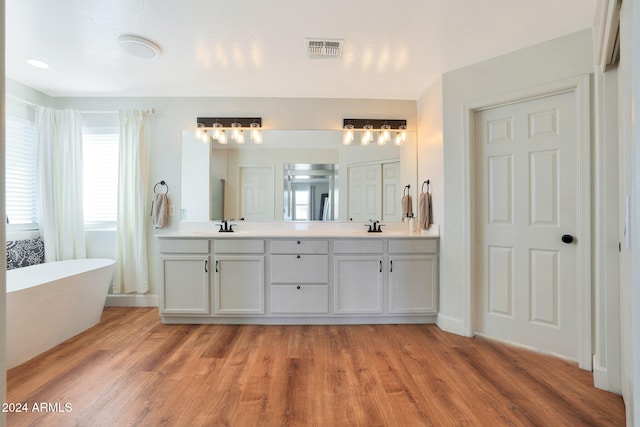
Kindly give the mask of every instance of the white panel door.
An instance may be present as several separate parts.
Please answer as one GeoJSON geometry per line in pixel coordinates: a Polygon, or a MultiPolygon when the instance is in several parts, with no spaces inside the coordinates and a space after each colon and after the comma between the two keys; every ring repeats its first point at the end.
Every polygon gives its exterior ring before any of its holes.
{"type": "Polygon", "coordinates": [[[380,219],[382,216],[382,205],[381,201],[382,189],[381,164],[375,164],[373,165],[349,166],[348,171],[348,218],[353,221],[366,221],[370,219],[380,219]]]}
{"type": "Polygon", "coordinates": [[[400,162],[392,162],[382,164],[382,174],[383,178],[382,182],[383,190],[383,213],[380,219],[387,221],[398,221],[402,220],[402,215],[401,202],[402,196],[401,173],[400,162]]]}
{"type": "Polygon", "coordinates": [[[241,167],[241,208],[240,206],[241,217],[248,221],[269,221],[274,220],[274,175],[272,167],[241,167]]]}
{"type": "Polygon", "coordinates": [[[521,344],[546,352],[577,359],[578,348],[576,267],[579,238],[575,236],[577,215],[577,170],[574,93],[570,92],[481,111],[475,113],[477,262],[479,286],[476,293],[477,331],[486,335],[521,344]],[[563,234],[575,237],[574,243],[562,243],[563,234]]]}

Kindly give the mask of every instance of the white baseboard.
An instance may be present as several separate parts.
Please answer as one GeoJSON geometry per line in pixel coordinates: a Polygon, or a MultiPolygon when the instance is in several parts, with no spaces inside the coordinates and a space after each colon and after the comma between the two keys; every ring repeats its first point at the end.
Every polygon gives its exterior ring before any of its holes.
{"type": "Polygon", "coordinates": [[[108,294],[106,299],[105,306],[118,307],[159,307],[159,295],[135,294],[108,294]]]}
{"type": "Polygon", "coordinates": [[[593,378],[595,387],[603,390],[618,394],[621,394],[622,392],[616,381],[611,381],[607,368],[601,366],[598,359],[597,355],[593,355],[593,378]]]}
{"type": "Polygon", "coordinates": [[[465,333],[464,324],[463,320],[439,314],[438,313],[436,324],[441,330],[459,335],[466,336],[465,333]]]}

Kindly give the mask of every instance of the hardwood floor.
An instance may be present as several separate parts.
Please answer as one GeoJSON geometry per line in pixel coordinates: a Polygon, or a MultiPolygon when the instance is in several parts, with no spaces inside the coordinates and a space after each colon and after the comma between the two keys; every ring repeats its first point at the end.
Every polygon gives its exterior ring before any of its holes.
{"type": "Polygon", "coordinates": [[[106,308],[101,324],[8,372],[8,402],[27,403],[28,413],[8,413],[7,426],[161,426],[423,426],[469,425],[474,426],[546,426],[624,426],[624,406],[620,396],[593,388],[591,373],[580,370],[575,364],[480,338],[470,339],[442,332],[434,325],[283,326],[161,325],[156,308],[106,308]],[[33,412],[43,401],[50,412],[33,412]]]}

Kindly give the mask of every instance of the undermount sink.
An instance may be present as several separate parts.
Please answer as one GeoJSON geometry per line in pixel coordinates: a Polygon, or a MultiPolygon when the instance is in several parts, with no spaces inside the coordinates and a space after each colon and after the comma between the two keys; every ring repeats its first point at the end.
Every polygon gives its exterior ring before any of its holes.
{"type": "Polygon", "coordinates": [[[210,236],[219,235],[221,236],[226,235],[245,234],[249,232],[245,230],[235,230],[232,232],[220,232],[217,230],[206,230],[204,231],[199,231],[193,232],[193,234],[200,235],[205,235],[210,236]]]}

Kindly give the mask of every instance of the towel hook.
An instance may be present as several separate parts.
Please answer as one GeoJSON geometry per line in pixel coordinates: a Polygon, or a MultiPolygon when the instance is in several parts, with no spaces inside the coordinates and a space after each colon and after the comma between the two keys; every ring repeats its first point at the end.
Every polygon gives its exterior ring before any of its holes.
{"type": "Polygon", "coordinates": [[[162,180],[155,184],[154,189],[153,188],[154,193],[157,193],[156,188],[157,190],[158,185],[164,186],[165,188],[165,190],[163,194],[168,194],[169,188],[167,184],[166,184],[164,180],[162,180]]]}
{"type": "Polygon", "coordinates": [[[427,186],[427,192],[429,192],[430,186],[430,180],[427,180],[422,183],[422,187],[421,191],[422,193],[426,192],[424,190],[425,183],[427,186]]]}
{"type": "Polygon", "coordinates": [[[403,191],[403,195],[408,195],[410,192],[410,184],[405,186],[403,191]]]}

